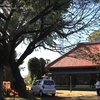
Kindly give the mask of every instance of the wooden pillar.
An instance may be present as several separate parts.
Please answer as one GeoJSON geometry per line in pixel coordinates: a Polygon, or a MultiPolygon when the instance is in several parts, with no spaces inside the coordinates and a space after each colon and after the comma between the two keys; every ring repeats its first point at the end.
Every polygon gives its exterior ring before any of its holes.
{"type": "Polygon", "coordinates": [[[70,92],[72,92],[72,77],[70,75],[70,92]]]}

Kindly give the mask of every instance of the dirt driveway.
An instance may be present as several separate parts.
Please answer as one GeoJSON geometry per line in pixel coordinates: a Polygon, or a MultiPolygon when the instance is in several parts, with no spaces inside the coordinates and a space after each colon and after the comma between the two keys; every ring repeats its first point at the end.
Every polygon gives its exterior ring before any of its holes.
{"type": "Polygon", "coordinates": [[[35,95],[31,95],[31,98],[25,99],[17,98],[13,99],[15,98],[5,98],[5,100],[97,100],[97,96],[95,91],[74,91],[70,92],[69,90],[57,90],[56,93],[55,97],[53,97],[50,95],[44,95],[43,97],[39,97],[41,96],[34,94],[35,95]]]}
{"type": "Polygon", "coordinates": [[[51,95],[45,95],[47,96],[40,97],[37,95],[35,95],[36,100],[97,100],[96,92],[94,91],[72,91],[72,92],[65,90],[57,90],[56,95],[55,97],[49,96],[51,95]]]}

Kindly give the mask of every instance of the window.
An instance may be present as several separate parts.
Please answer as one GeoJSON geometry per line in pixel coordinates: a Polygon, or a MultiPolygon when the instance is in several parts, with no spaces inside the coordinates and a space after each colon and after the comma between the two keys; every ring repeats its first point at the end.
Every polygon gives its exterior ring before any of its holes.
{"type": "Polygon", "coordinates": [[[52,81],[44,81],[44,85],[54,85],[54,82],[52,81]]]}

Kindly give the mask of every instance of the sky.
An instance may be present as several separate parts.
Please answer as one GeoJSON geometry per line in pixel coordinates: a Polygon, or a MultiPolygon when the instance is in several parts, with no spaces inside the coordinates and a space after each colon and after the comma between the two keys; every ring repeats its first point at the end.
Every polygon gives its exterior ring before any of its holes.
{"type": "MultiPolygon", "coordinates": [[[[31,58],[37,57],[38,59],[41,58],[45,59],[43,60],[50,59],[51,62],[60,57],[61,56],[63,55],[58,54],[60,53],[50,51],[48,50],[40,49],[37,51],[35,51],[28,56],[26,58],[24,61],[24,62],[21,66],[21,67],[25,67],[24,70],[22,70],[20,71],[23,78],[27,76],[28,74],[28,69],[27,65],[30,58],[31,58]]],[[[20,53],[23,53],[26,48],[26,45],[22,44],[20,45],[16,48],[16,50],[17,52],[20,57],[20,53]]],[[[75,43],[76,40],[72,37],[74,36],[70,37],[70,39],[73,45],[74,42],[75,43]]],[[[84,35],[84,43],[86,41],[86,37],[84,35]]],[[[80,39],[82,41],[83,41],[83,37],[82,40],[80,39]]]]}
{"type": "MultiPolygon", "coordinates": [[[[41,49],[38,51],[34,52],[27,57],[24,61],[24,63],[20,66],[25,67],[24,72],[22,69],[21,72],[22,77],[24,77],[28,75],[28,71],[27,64],[29,59],[35,57],[39,58],[37,59],[41,58],[46,59],[50,59],[51,61],[51,62],[56,59],[60,57],[61,55],[57,53],[46,50],[41,49]]],[[[75,36],[76,37],[71,36],[73,37],[70,36],[69,38],[71,41],[72,43],[73,41],[76,42],[74,41],[78,42],[76,40],[80,39],[80,33],[79,36],[78,34],[79,38],[75,36]],[[74,39],[75,37],[75,41],[74,39]]],[[[21,45],[16,49],[18,53],[20,52],[24,52],[22,51],[25,50],[24,46],[21,46],[21,45]]],[[[84,35],[83,34],[81,39],[83,39],[80,41],[84,41],[85,40],[86,42],[87,33],[86,36],[84,35]]],[[[93,28],[93,29],[97,28],[97,26],[93,26],[92,28],[91,26],[91,29],[89,27],[88,31],[89,31],[93,28]]],[[[89,16],[88,18],[90,18],[89,16]]],[[[92,6],[91,5],[91,7],[92,7],[92,6]]],[[[90,12],[91,12],[91,11],[90,10],[90,12]]],[[[86,14],[86,13],[85,12],[85,14],[86,14]]],[[[87,14],[88,16],[88,13],[87,14]]],[[[83,17],[84,17],[84,16],[83,15],[83,17]]],[[[98,26],[99,26],[99,25],[98,24],[98,26]]],[[[19,55],[20,55],[20,54],[19,53],[19,55]]]]}
{"type": "MultiPolygon", "coordinates": [[[[24,62],[21,66],[21,67],[25,67],[23,71],[22,69],[21,72],[20,70],[22,77],[26,77],[28,75],[28,71],[27,64],[30,58],[37,57],[39,60],[39,58],[43,58],[44,60],[49,59],[50,59],[51,62],[60,57],[61,55],[58,53],[47,50],[41,49],[39,51],[35,51],[31,54],[28,56],[27,57],[24,61],[24,62]]],[[[23,48],[22,50],[21,46],[20,46],[16,49],[18,53],[21,52],[23,52],[23,48]]]]}

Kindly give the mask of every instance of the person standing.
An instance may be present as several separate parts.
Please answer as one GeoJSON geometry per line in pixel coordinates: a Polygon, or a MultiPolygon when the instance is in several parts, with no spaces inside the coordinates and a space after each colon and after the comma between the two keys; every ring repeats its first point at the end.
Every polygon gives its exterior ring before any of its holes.
{"type": "Polygon", "coordinates": [[[99,78],[96,78],[96,83],[94,84],[95,86],[98,98],[98,100],[100,100],[100,82],[99,78]]]}

